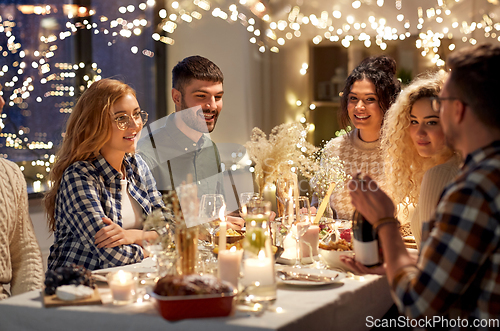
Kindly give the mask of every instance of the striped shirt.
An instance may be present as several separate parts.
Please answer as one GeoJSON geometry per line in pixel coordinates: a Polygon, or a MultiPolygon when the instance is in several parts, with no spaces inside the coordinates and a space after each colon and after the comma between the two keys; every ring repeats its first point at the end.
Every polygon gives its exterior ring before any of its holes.
{"type": "MultiPolygon", "coordinates": [[[[91,270],[112,267],[139,262],[144,258],[141,246],[134,244],[109,248],[97,248],[94,243],[96,233],[105,226],[101,217],[107,217],[122,227],[121,185],[120,180],[123,176],[111,166],[103,157],[99,156],[96,160],[88,161],[78,161],[69,166],[64,172],[56,199],[54,243],[51,247],[48,262],[48,268],[53,269],[71,263],[83,266],[91,270]]],[[[137,155],[125,155],[124,164],[130,194],[142,208],[145,214],[150,214],[153,209],[164,206],[160,193],[156,190],[156,184],[145,162],[137,155]]]]}
{"type": "Polygon", "coordinates": [[[479,319],[500,318],[500,140],[469,154],[459,175],[444,191],[433,218],[424,228],[421,256],[417,265],[403,268],[397,273],[393,282],[393,296],[400,311],[410,318],[439,315],[448,318],[466,318],[470,320],[479,319]]]}

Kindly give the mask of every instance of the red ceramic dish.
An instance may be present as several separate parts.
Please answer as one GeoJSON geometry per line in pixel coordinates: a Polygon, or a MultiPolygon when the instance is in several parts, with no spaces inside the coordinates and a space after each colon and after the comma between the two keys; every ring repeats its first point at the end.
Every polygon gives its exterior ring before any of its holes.
{"type": "Polygon", "coordinates": [[[237,291],[233,289],[233,292],[219,294],[199,295],[173,296],[161,296],[153,292],[151,295],[155,300],[155,305],[158,311],[166,320],[173,321],[191,318],[221,317],[230,315],[233,309],[233,302],[237,291]]]}

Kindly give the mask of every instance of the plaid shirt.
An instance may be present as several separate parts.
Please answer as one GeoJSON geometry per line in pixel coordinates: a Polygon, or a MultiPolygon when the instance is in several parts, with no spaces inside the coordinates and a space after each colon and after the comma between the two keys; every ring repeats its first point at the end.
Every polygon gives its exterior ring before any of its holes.
{"type": "Polygon", "coordinates": [[[398,272],[393,282],[393,296],[401,312],[412,318],[440,315],[449,318],[459,318],[477,319],[500,318],[500,140],[469,154],[461,171],[455,181],[446,188],[437,207],[434,219],[424,229],[423,246],[417,267],[405,267],[398,272]]]}
{"type": "MultiPolygon", "coordinates": [[[[58,192],[55,211],[56,229],[54,233],[54,243],[51,247],[48,262],[48,268],[53,269],[71,263],[83,266],[91,270],[118,266],[142,261],[144,257],[141,246],[134,244],[108,248],[97,248],[94,243],[96,233],[105,226],[101,217],[107,217],[122,227],[121,200],[121,187],[120,180],[122,175],[111,166],[101,155],[92,161],[78,161],[69,166],[64,172],[58,192]]],[[[153,209],[164,206],[161,196],[156,189],[156,184],[145,162],[137,155],[127,155],[123,158],[130,193],[148,215],[153,209]]]]}

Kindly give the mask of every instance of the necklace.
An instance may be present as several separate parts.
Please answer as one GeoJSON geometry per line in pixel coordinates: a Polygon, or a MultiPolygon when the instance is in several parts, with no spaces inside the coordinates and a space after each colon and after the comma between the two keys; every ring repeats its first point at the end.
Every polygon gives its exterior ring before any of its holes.
{"type": "Polygon", "coordinates": [[[377,142],[380,138],[380,134],[379,136],[376,140],[370,141],[366,141],[362,139],[360,134],[360,130],[358,130],[358,138],[363,142],[368,143],[372,143],[377,142]]]}

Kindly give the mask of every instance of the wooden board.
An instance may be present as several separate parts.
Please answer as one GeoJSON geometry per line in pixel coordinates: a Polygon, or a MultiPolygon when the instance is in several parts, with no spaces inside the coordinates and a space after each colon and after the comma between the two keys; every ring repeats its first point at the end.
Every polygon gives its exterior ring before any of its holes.
{"type": "Polygon", "coordinates": [[[99,292],[97,288],[95,288],[94,293],[91,297],[83,299],[71,301],[65,301],[57,298],[56,294],[48,296],[44,294],[43,289],[42,292],[44,305],[46,308],[55,307],[66,306],[89,305],[101,305],[102,303],[99,292]]]}

